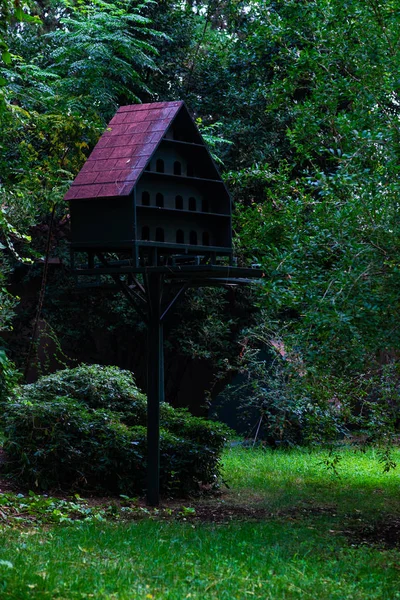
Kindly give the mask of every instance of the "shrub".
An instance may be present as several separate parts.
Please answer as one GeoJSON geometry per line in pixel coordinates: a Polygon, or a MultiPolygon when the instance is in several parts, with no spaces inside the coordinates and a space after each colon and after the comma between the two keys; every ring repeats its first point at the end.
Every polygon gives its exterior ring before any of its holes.
{"type": "Polygon", "coordinates": [[[9,360],[4,349],[0,347],[0,405],[5,402],[15,386],[19,378],[19,374],[16,369],[14,364],[9,360]]]}
{"type": "MultiPolygon", "coordinates": [[[[210,446],[219,451],[224,445],[228,433],[226,425],[215,421],[208,421],[202,418],[192,416],[187,409],[176,409],[167,403],[162,403],[160,409],[160,418],[161,426],[166,430],[175,435],[192,441],[202,445],[210,446]]],[[[121,420],[126,424],[130,426],[146,426],[147,418],[146,407],[142,412],[141,408],[135,412],[128,411],[121,416],[121,420]]]]}
{"type": "Polygon", "coordinates": [[[75,399],[88,408],[97,409],[102,408],[113,411],[122,412],[139,410],[146,414],[146,397],[137,387],[131,372],[112,366],[84,365],[71,369],[62,370],[41,378],[35,383],[24,386],[20,388],[18,395],[31,401],[40,401],[53,400],[55,396],[66,396],[75,399]]]}
{"type": "MultiPolygon", "coordinates": [[[[146,432],[146,398],[138,391],[131,374],[112,367],[102,367],[94,365],[64,371],[42,378],[36,383],[21,387],[15,397],[8,402],[2,419],[6,438],[4,448],[8,455],[7,469],[28,485],[45,490],[56,487],[107,493],[141,494],[145,490],[147,449],[146,432]]],[[[161,470],[160,487],[162,493],[170,495],[185,495],[199,491],[200,485],[212,487],[218,482],[221,451],[229,432],[225,426],[194,417],[186,410],[176,410],[164,403],[161,408],[160,461],[161,470]]]]}

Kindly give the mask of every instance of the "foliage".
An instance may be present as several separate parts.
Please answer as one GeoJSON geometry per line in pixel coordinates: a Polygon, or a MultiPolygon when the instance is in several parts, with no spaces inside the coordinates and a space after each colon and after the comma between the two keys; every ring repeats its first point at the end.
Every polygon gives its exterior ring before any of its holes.
{"type": "Polygon", "coordinates": [[[7,356],[7,355],[4,349],[0,347],[0,405],[10,396],[13,390],[19,379],[19,375],[14,365],[7,356]]]}
{"type": "Polygon", "coordinates": [[[90,507],[86,501],[80,498],[77,493],[73,499],[62,499],[35,494],[32,490],[27,494],[20,493],[16,494],[8,493],[2,495],[0,499],[0,509],[2,517],[6,524],[14,526],[18,524],[31,526],[41,524],[69,523],[71,524],[80,519],[86,522],[100,522],[105,520],[107,516],[115,516],[120,512],[115,508],[109,507],[109,511],[104,506],[90,507]]]}
{"type": "Polygon", "coordinates": [[[0,49],[2,62],[7,65],[11,64],[12,60],[12,55],[7,44],[7,28],[12,22],[30,24],[39,24],[40,22],[37,16],[32,16],[25,11],[26,5],[23,7],[19,0],[0,0],[0,49]]]}
{"type": "MultiPolygon", "coordinates": [[[[4,406],[3,426],[5,437],[4,448],[9,457],[8,470],[17,476],[18,480],[40,489],[48,489],[55,486],[101,491],[111,493],[142,494],[145,487],[146,465],[146,398],[138,391],[131,374],[112,367],[82,366],[75,369],[62,371],[41,379],[35,384],[24,386],[4,406]]],[[[192,417],[185,411],[177,411],[166,405],[161,408],[161,490],[168,495],[186,495],[200,490],[200,486],[213,486],[218,483],[219,459],[228,431],[224,426],[192,417]]]]}
{"type": "MultiPolygon", "coordinates": [[[[336,443],[340,440],[351,439],[357,431],[364,443],[376,443],[387,449],[396,437],[400,422],[400,385],[398,365],[391,361],[375,372],[371,369],[367,375],[363,376],[356,372],[353,376],[326,370],[322,373],[317,367],[308,369],[303,355],[285,345],[284,340],[288,338],[288,333],[267,327],[264,322],[257,327],[248,330],[242,344],[242,350],[239,362],[240,382],[227,388],[224,393],[225,401],[233,397],[237,400],[241,420],[246,426],[250,437],[257,438],[272,446],[283,445],[306,445],[322,443],[336,443]]],[[[385,464],[390,465],[390,458],[385,464]]]]}
{"type": "Polygon", "coordinates": [[[315,395],[313,388],[308,386],[296,370],[296,365],[286,364],[281,357],[267,360],[249,343],[242,355],[241,372],[244,376],[244,380],[239,386],[232,386],[225,392],[230,397],[237,397],[240,419],[247,425],[248,437],[273,447],[316,444],[334,442],[349,435],[349,428],[354,422],[348,412],[347,407],[324,398],[322,393],[315,395]]]}
{"type": "MultiPolygon", "coordinates": [[[[4,287],[0,289],[1,312],[0,317],[0,332],[9,330],[12,328],[11,324],[15,313],[14,312],[15,307],[18,303],[18,299],[10,294],[7,289],[4,287]]],[[[0,279],[1,282],[1,276],[0,279]]]]}
{"type": "Polygon", "coordinates": [[[65,396],[75,400],[88,409],[104,409],[117,412],[136,411],[146,406],[146,398],[138,389],[131,373],[112,366],[104,367],[100,365],[81,365],[75,368],[62,370],[41,378],[35,383],[21,386],[17,393],[20,399],[38,403],[43,402],[50,402],[57,396],[65,396]]]}
{"type": "MultiPolygon", "coordinates": [[[[346,411],[346,425],[356,426],[382,429],[397,422],[397,408],[382,420],[373,404],[391,388],[391,406],[398,406],[399,358],[399,188],[398,168],[399,146],[399,15],[395,1],[339,0],[223,2],[186,1],[93,3],[54,1],[23,5],[25,15],[38,16],[43,24],[25,21],[22,26],[12,14],[18,3],[2,2],[2,37],[9,52],[0,72],[0,169],[1,241],[7,248],[3,255],[35,258],[32,249],[44,253],[39,240],[30,245],[25,237],[32,227],[46,223],[51,206],[58,201],[56,220],[66,219],[66,207],[59,202],[117,105],[133,101],[185,99],[220,160],[235,201],[234,248],[241,264],[260,263],[265,273],[257,301],[263,312],[259,325],[273,331],[266,344],[278,333],[286,352],[300,364],[301,376],[286,364],[260,378],[264,382],[254,393],[254,403],[262,403],[262,387],[272,404],[279,404],[279,388],[287,406],[301,407],[303,425],[317,411],[320,420],[337,401],[346,411]],[[216,137],[233,143],[215,146],[216,137]],[[10,232],[6,221],[19,235],[10,232]]],[[[255,312],[252,294],[244,301],[214,290],[190,292],[167,330],[166,366],[168,395],[174,400],[185,365],[193,358],[226,380],[238,364],[240,329],[251,327],[255,312]]],[[[73,300],[69,282],[61,289],[60,280],[48,290],[46,318],[79,359],[109,362],[128,360],[122,350],[133,335],[142,340],[143,331],[122,300],[73,300]],[[93,329],[104,333],[102,353],[90,343],[93,329]],[[83,327],[75,309],[79,304],[91,314],[83,327]]],[[[0,296],[8,324],[13,317],[13,299],[4,291],[0,296]]],[[[139,374],[143,354],[137,350],[129,366],[139,374]]],[[[56,238],[51,249],[64,256],[56,238]]],[[[332,414],[333,431],[338,424],[332,414]]]]}
{"type": "Polygon", "coordinates": [[[217,164],[223,165],[223,162],[216,153],[215,153],[220,144],[226,144],[230,145],[233,143],[230,141],[225,139],[218,135],[218,131],[222,124],[218,122],[207,125],[204,124],[201,118],[197,118],[196,123],[198,128],[201,133],[204,140],[211,152],[212,157],[217,164]]]}
{"type": "Polygon", "coordinates": [[[397,390],[399,381],[398,360],[399,337],[398,320],[399,275],[398,262],[400,228],[397,216],[399,199],[397,122],[398,118],[397,80],[398,54],[394,50],[398,41],[398,17],[391,2],[384,5],[354,1],[345,4],[320,0],[303,4],[293,2],[277,3],[265,9],[257,2],[258,32],[275,47],[269,62],[271,69],[265,116],[279,127],[285,123],[284,159],[278,167],[272,155],[265,155],[265,161],[228,174],[238,200],[236,219],[239,253],[245,258],[261,263],[265,275],[259,300],[264,309],[264,328],[273,330],[266,343],[272,342],[277,332],[292,363],[284,369],[298,400],[306,395],[314,406],[339,405],[360,416],[359,426],[365,427],[368,419],[377,432],[398,423],[399,394],[394,391],[389,403],[380,402],[390,379],[392,389],[397,390]],[[293,359],[298,364],[297,373],[293,374],[293,359]],[[382,422],[377,416],[383,409],[382,422]]]}
{"type": "Polygon", "coordinates": [[[155,48],[146,38],[150,40],[156,36],[166,37],[150,28],[151,21],[143,14],[153,1],[147,0],[137,3],[124,0],[111,3],[96,0],[88,5],[73,11],[73,15],[60,21],[61,27],[46,35],[53,49],[49,57],[53,62],[51,67],[58,76],[58,93],[65,98],[76,98],[83,110],[91,109],[93,105],[106,123],[120,105],[141,102],[136,93],[151,93],[144,82],[142,73],[157,68],[153,58],[157,53],[155,48]]]}
{"type": "Polygon", "coordinates": [[[136,497],[132,498],[121,493],[120,498],[109,499],[107,503],[81,498],[78,493],[66,498],[53,497],[47,495],[37,494],[31,490],[27,493],[3,493],[0,498],[0,515],[2,519],[2,525],[13,527],[19,526],[32,528],[45,525],[64,524],[74,525],[78,522],[91,523],[99,523],[148,519],[152,518],[159,519],[180,520],[196,514],[195,508],[183,506],[150,509],[141,505],[136,497]]]}

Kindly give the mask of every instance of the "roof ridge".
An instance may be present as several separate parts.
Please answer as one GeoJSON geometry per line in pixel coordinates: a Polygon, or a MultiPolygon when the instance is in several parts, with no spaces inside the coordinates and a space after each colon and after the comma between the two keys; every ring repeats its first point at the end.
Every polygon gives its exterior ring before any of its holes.
{"type": "Polygon", "coordinates": [[[119,107],[117,113],[126,112],[140,111],[145,110],[156,110],[162,107],[168,108],[181,106],[185,105],[183,101],[173,101],[161,102],[160,102],[126,105],[119,107]]]}

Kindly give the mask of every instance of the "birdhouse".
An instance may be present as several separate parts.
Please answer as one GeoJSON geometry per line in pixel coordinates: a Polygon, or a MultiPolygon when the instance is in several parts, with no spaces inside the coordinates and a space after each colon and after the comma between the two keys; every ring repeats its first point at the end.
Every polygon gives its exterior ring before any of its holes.
{"type": "Polygon", "coordinates": [[[136,266],[147,264],[167,264],[171,256],[232,256],[231,221],[231,199],[203,139],[183,102],[179,101],[123,106],[116,113],[64,198],[70,202],[72,246],[73,251],[94,252],[131,252],[136,266]]]}

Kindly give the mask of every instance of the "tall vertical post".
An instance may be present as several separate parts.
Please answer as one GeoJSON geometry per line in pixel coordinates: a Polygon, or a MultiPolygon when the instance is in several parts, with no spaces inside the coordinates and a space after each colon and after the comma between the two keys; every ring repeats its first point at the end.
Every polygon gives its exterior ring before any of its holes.
{"type": "Polygon", "coordinates": [[[147,503],[151,506],[157,506],[159,502],[160,441],[160,404],[163,400],[164,396],[163,365],[163,331],[161,319],[162,275],[154,273],[148,275],[149,318],[148,323],[148,356],[147,373],[148,377],[147,396],[147,446],[148,450],[147,471],[147,503]]]}

